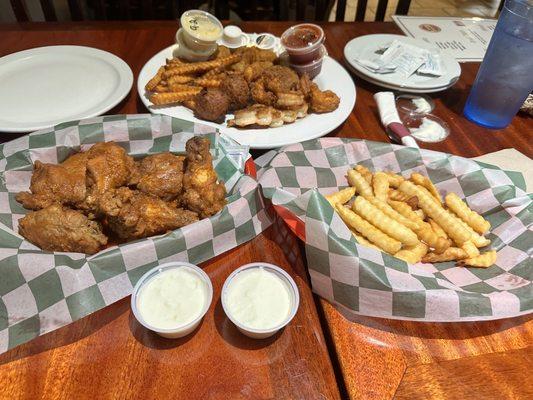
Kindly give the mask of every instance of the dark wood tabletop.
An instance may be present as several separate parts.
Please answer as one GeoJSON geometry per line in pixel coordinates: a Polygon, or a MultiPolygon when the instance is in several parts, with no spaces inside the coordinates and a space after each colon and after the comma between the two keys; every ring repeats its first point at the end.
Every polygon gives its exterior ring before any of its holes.
{"type": "MultiPolygon", "coordinates": [[[[328,303],[312,295],[305,270],[305,256],[297,239],[278,220],[271,228],[248,243],[202,265],[213,281],[214,299],[218,299],[222,283],[232,270],[245,263],[264,260],[282,266],[296,279],[301,295],[300,308],[294,320],[285,330],[268,340],[255,341],[242,336],[224,316],[219,301],[215,300],[201,325],[194,334],[180,340],[165,340],[141,328],[133,318],[126,299],[61,329],[0,355],[0,398],[89,398],[108,399],[123,398],[252,399],[421,398],[532,398],[533,384],[529,376],[532,366],[533,323],[530,316],[496,321],[449,324],[435,324],[362,317],[350,322],[328,303]]],[[[172,43],[177,26],[174,22],[80,22],[63,23],[0,25],[0,56],[39,46],[66,44],[91,46],[112,52],[129,63],[136,78],[143,65],[157,52],[172,43]]],[[[532,157],[533,119],[519,114],[505,130],[492,131],[469,122],[461,114],[479,64],[462,64],[461,80],[451,89],[432,95],[436,102],[435,114],[448,123],[452,132],[445,142],[420,147],[471,157],[512,147],[532,157]]],[[[389,141],[379,121],[372,94],[381,89],[354,77],[357,88],[357,102],[347,121],[329,135],[389,141]]],[[[342,62],[343,47],[351,38],[372,33],[401,33],[392,23],[324,23],[329,55],[342,62]]],[[[138,97],[134,84],[129,96],[108,114],[148,112],[138,97]]],[[[283,22],[242,22],[244,31],[281,33],[291,24],[283,22]]],[[[0,142],[10,140],[20,135],[0,133],[0,142]]]]}

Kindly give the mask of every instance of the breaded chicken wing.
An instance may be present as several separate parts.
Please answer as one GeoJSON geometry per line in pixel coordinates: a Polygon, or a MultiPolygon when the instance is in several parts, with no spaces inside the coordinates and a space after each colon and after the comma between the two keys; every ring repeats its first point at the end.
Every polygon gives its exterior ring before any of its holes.
{"type": "Polygon", "coordinates": [[[41,210],[29,213],[19,221],[19,233],[27,239],[42,249],[48,251],[56,251],[79,252],[89,254],[93,254],[99,251],[103,246],[107,244],[107,237],[103,234],[99,223],[88,219],[85,215],[77,211],[62,206],[58,204],[54,204],[41,210]]]}
{"type": "Polygon", "coordinates": [[[212,163],[212,157],[209,151],[209,140],[203,137],[195,136],[187,141],[186,146],[187,157],[186,164],[186,168],[183,180],[183,184],[185,191],[182,200],[184,205],[191,210],[199,214],[202,219],[213,215],[222,209],[226,203],[225,197],[226,193],[225,187],[222,183],[218,183],[218,178],[212,163]]]}
{"type": "Polygon", "coordinates": [[[66,159],[62,164],[49,164],[43,163],[37,160],[34,164],[34,171],[31,178],[30,189],[31,192],[22,192],[17,194],[16,198],[25,208],[35,210],[44,208],[52,204],[57,203],[72,205],[82,202],[85,198],[86,194],[85,176],[86,172],[86,160],[87,158],[85,153],[78,153],[66,159]]]}
{"type": "Polygon", "coordinates": [[[176,229],[194,222],[199,219],[195,212],[174,207],[170,204],[157,197],[132,190],[126,187],[122,187],[115,190],[111,190],[105,193],[100,200],[100,209],[106,215],[109,228],[124,240],[141,238],[164,233],[171,230],[176,229]]]}
{"type": "Polygon", "coordinates": [[[142,192],[159,197],[164,200],[169,201],[175,199],[181,194],[184,169],[184,163],[185,157],[173,155],[172,153],[167,152],[148,156],[143,159],[139,164],[138,171],[139,176],[137,184],[137,188],[142,192]]]}
{"type": "Polygon", "coordinates": [[[127,154],[125,150],[114,142],[103,142],[96,144],[87,151],[87,173],[86,180],[88,188],[87,195],[83,205],[78,208],[90,211],[96,211],[98,208],[98,202],[103,193],[111,189],[120,187],[132,183],[132,180],[137,177],[135,163],[132,157],[127,154]]]}

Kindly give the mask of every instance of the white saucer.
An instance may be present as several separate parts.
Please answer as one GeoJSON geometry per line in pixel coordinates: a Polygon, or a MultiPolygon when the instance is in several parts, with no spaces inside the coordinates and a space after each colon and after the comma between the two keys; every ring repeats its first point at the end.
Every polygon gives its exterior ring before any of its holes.
{"type": "Polygon", "coordinates": [[[123,60],[108,52],[93,48],[81,46],[51,46],[31,49],[8,55],[0,58],[0,132],[27,132],[50,127],[63,122],[92,117],[103,114],[121,101],[130,91],[133,81],[133,75],[131,69],[123,60]]]}
{"type": "Polygon", "coordinates": [[[347,62],[358,76],[372,83],[388,88],[416,93],[427,93],[444,90],[456,83],[460,76],[461,70],[459,63],[452,57],[445,53],[440,53],[442,62],[447,72],[442,76],[436,77],[424,75],[414,74],[407,78],[404,77],[395,72],[388,74],[383,74],[373,73],[360,65],[354,60],[361,58],[368,59],[372,59],[375,55],[376,50],[391,42],[396,39],[428,50],[439,51],[435,47],[423,41],[410,38],[402,35],[384,34],[375,34],[358,37],[348,42],[344,49],[344,55],[347,62]]]}

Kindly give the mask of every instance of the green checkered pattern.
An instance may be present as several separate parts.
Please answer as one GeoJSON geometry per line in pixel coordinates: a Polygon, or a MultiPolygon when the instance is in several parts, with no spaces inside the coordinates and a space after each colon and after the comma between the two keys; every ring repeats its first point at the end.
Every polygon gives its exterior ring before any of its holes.
{"type": "Polygon", "coordinates": [[[207,260],[253,238],[271,224],[256,181],[243,173],[248,149],[217,133],[215,129],[204,125],[158,115],[120,115],[102,117],[66,123],[47,130],[42,130],[4,144],[0,148],[0,353],[29,340],[79,319],[129,295],[138,279],[147,271],[161,263],[172,261],[186,261],[197,264],[207,260]],[[163,235],[112,247],[92,256],[76,253],[43,252],[17,234],[18,220],[27,212],[14,200],[17,192],[28,189],[32,170],[32,162],[38,160],[55,163],[60,162],[73,152],[86,148],[97,142],[114,140],[133,156],[142,156],[165,151],[184,152],[186,141],[194,135],[208,135],[211,140],[215,167],[219,177],[225,182],[228,192],[228,205],[217,215],[163,235]]]}
{"type": "Polygon", "coordinates": [[[533,308],[533,261],[533,218],[532,195],[525,194],[525,181],[520,173],[505,171],[490,165],[438,152],[362,140],[345,140],[337,138],[324,138],[294,145],[270,152],[257,159],[259,182],[266,197],[290,210],[306,223],[306,250],[313,291],[349,313],[389,318],[431,321],[460,321],[498,319],[530,313],[533,308]],[[493,226],[488,236],[492,242],[490,247],[497,250],[498,258],[495,266],[485,269],[455,267],[453,262],[430,264],[419,263],[412,265],[379,251],[359,245],[344,223],[323,196],[346,187],[346,170],[359,162],[373,171],[392,170],[407,177],[415,171],[430,177],[442,195],[452,190],[464,199],[471,208],[481,213],[493,226]]]}

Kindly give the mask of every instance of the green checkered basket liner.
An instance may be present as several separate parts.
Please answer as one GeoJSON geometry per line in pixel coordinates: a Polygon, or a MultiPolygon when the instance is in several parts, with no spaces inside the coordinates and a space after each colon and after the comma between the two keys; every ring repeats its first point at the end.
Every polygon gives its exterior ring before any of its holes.
{"type": "Polygon", "coordinates": [[[19,138],[0,146],[0,353],[17,345],[79,319],[129,295],[138,279],[148,270],[163,262],[174,261],[203,262],[253,238],[271,224],[256,181],[243,173],[249,150],[222,136],[212,127],[159,115],[120,115],[101,117],[66,123],[19,138]],[[75,253],[43,252],[17,234],[18,220],[28,212],[15,201],[16,192],[28,190],[32,169],[32,162],[38,160],[54,163],[61,162],[70,154],[102,141],[114,141],[125,148],[132,156],[142,156],[165,151],[184,152],[186,141],[194,135],[207,135],[211,140],[215,167],[219,177],[225,182],[228,192],[228,205],[217,215],[163,235],[108,248],[93,256],[75,253]]]}
{"type": "Polygon", "coordinates": [[[461,321],[499,319],[530,313],[533,307],[533,271],[532,196],[525,193],[525,183],[521,173],[505,171],[490,165],[443,153],[363,140],[345,140],[337,138],[324,138],[293,145],[267,153],[256,160],[259,167],[258,180],[265,196],[272,199],[273,203],[287,208],[305,223],[307,261],[312,283],[313,291],[348,313],[390,318],[429,321],[461,321]],[[419,263],[412,265],[377,250],[359,245],[343,222],[323,196],[347,186],[345,173],[358,162],[373,171],[390,170],[409,176],[414,170],[430,177],[442,194],[453,191],[491,222],[492,228],[488,236],[498,253],[496,265],[486,269],[455,267],[453,262],[430,264],[419,263]]]}

